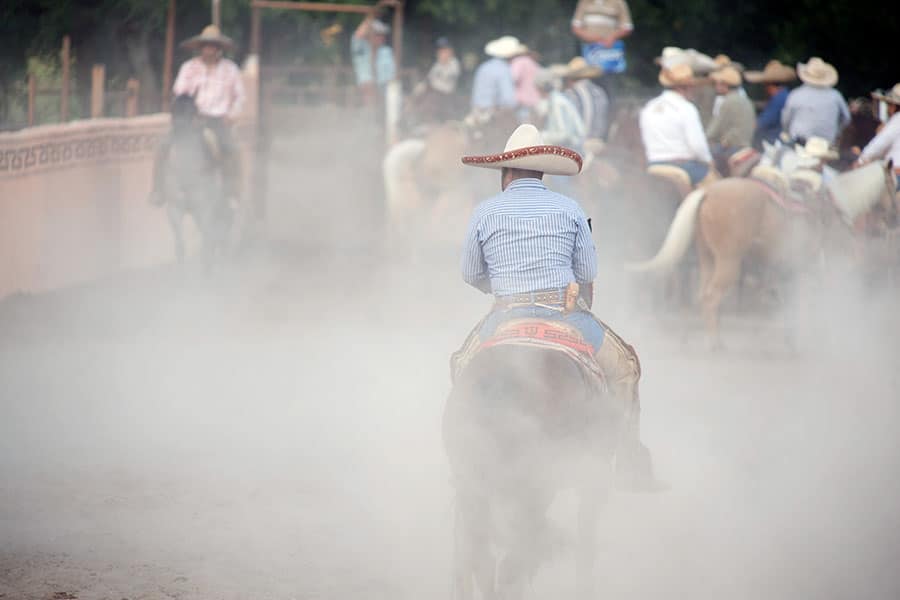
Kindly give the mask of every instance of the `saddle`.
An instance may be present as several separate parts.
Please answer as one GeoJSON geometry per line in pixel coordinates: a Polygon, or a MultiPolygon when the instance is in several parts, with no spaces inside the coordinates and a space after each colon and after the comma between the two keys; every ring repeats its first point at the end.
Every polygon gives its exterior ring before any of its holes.
{"type": "Polygon", "coordinates": [[[737,151],[728,158],[729,175],[736,177],[745,177],[760,162],[762,155],[750,146],[737,151]]]}
{"type": "Polygon", "coordinates": [[[491,348],[514,345],[531,347],[564,353],[575,362],[583,371],[601,390],[605,388],[604,376],[594,356],[594,348],[587,343],[578,329],[564,322],[556,320],[527,318],[528,319],[513,319],[502,322],[488,339],[481,340],[479,333],[484,321],[479,322],[469,335],[460,350],[451,356],[451,379],[455,382],[466,366],[481,352],[491,348]]]}
{"type": "Polygon", "coordinates": [[[673,165],[665,165],[660,164],[656,165],[651,165],[647,167],[647,174],[653,176],[662,178],[668,180],[674,184],[678,190],[682,198],[686,196],[694,189],[689,175],[685,170],[673,165]]]}

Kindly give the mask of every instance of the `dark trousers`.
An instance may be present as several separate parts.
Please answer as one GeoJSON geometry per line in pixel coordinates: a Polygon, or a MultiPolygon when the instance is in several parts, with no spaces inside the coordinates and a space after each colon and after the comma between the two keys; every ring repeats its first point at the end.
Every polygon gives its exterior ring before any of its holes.
{"type": "Polygon", "coordinates": [[[221,117],[207,117],[203,117],[205,127],[213,131],[218,142],[221,155],[222,177],[225,197],[235,199],[240,197],[242,172],[241,165],[240,149],[235,139],[231,126],[221,117]]]}

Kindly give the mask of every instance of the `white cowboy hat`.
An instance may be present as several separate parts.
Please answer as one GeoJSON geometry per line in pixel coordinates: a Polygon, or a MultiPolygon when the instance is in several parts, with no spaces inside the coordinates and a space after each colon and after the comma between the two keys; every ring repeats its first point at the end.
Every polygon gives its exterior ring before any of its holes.
{"type": "Polygon", "coordinates": [[[818,57],[813,57],[806,63],[798,63],[797,70],[800,79],[805,83],[812,86],[821,87],[833,87],[838,81],[838,71],[830,64],[818,57]]]}
{"type": "Polygon", "coordinates": [[[710,74],[709,78],[715,82],[721,82],[731,87],[737,87],[741,85],[742,81],[742,77],[740,71],[732,65],[728,65],[710,74]]]}
{"type": "Polygon", "coordinates": [[[715,70],[720,70],[724,68],[729,66],[734,67],[737,71],[742,73],[745,69],[743,64],[738,62],[733,61],[728,55],[722,54],[718,54],[713,60],[716,65],[717,69],[715,70]]]}
{"type": "Polygon", "coordinates": [[[871,95],[874,99],[898,105],[900,105],[900,83],[898,83],[890,90],[886,92],[879,90],[874,91],[871,95]]]}
{"type": "Polygon", "coordinates": [[[197,49],[204,45],[209,44],[217,45],[223,48],[234,48],[234,41],[230,38],[222,34],[219,28],[215,25],[208,25],[202,30],[201,34],[192,37],[182,42],[180,46],[190,49],[197,49]]]}
{"type": "Polygon", "coordinates": [[[669,68],[663,67],[659,75],[659,81],[661,85],[668,88],[674,87],[695,85],[699,82],[694,76],[693,70],[689,64],[685,63],[680,63],[669,68]]]}
{"type": "Polygon", "coordinates": [[[676,47],[665,47],[660,56],[655,59],[656,64],[665,69],[670,69],[680,64],[688,64],[692,69],[695,74],[703,74],[711,72],[715,70],[719,67],[713,58],[694,49],[683,49],[676,47]]]}
{"type": "Polygon", "coordinates": [[[464,165],[495,169],[512,168],[536,171],[547,174],[570,176],[578,174],[582,167],[582,157],[575,151],[560,146],[546,145],[539,130],[533,124],[522,124],[512,133],[503,152],[499,154],[461,157],[464,165]]]}
{"type": "Polygon", "coordinates": [[[808,139],[804,146],[796,145],[794,150],[802,157],[812,158],[827,161],[838,159],[839,153],[831,148],[829,142],[824,138],[813,136],[808,139]]]}
{"type": "Polygon", "coordinates": [[[783,64],[777,60],[772,60],[767,63],[762,71],[749,71],[745,72],[744,76],[746,80],[752,83],[787,83],[796,79],[797,77],[795,69],[789,66],[783,64]]]}
{"type": "Polygon", "coordinates": [[[563,73],[563,77],[574,80],[587,79],[593,79],[601,76],[604,72],[602,67],[589,64],[585,58],[579,56],[574,58],[566,65],[563,73]]]}
{"type": "Polygon", "coordinates": [[[387,35],[391,30],[390,26],[383,22],[375,18],[371,23],[371,30],[373,34],[378,35],[387,35]]]}
{"type": "Polygon", "coordinates": [[[528,51],[527,46],[524,46],[516,37],[507,35],[491,41],[487,43],[484,50],[487,55],[495,58],[508,59],[528,51]]]}

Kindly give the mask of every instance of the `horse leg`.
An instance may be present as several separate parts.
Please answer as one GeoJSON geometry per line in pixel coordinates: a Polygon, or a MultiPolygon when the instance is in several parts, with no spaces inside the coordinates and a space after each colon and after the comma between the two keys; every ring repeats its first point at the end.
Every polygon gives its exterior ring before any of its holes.
{"type": "Polygon", "coordinates": [[[539,490],[525,488],[513,499],[510,520],[510,538],[507,552],[498,566],[497,581],[497,600],[519,600],[524,597],[526,582],[536,572],[541,560],[546,554],[550,540],[548,519],[546,514],[549,502],[539,490]]]}
{"type": "Polygon", "coordinates": [[[602,464],[591,468],[587,476],[592,481],[587,485],[583,485],[579,490],[578,522],[577,520],[578,532],[576,542],[576,598],[583,600],[597,598],[597,588],[596,567],[598,552],[598,523],[601,510],[608,500],[612,471],[610,461],[606,459],[602,464]]]}
{"type": "Polygon", "coordinates": [[[741,264],[740,257],[714,255],[714,266],[711,278],[703,293],[702,306],[711,347],[719,350],[722,346],[719,328],[720,312],[721,303],[726,293],[733,287],[739,276],[741,264]]]}
{"type": "Polygon", "coordinates": [[[185,251],[183,233],[183,224],[184,212],[176,202],[169,202],[167,205],[167,214],[170,225],[172,229],[174,238],[176,259],[181,265],[184,261],[185,255],[185,251]]]}
{"type": "Polygon", "coordinates": [[[458,505],[457,512],[456,538],[454,552],[452,600],[474,600],[473,577],[483,600],[493,600],[496,596],[495,582],[496,574],[496,562],[491,552],[490,541],[491,523],[489,502],[482,493],[460,490],[457,496],[458,505]]]}

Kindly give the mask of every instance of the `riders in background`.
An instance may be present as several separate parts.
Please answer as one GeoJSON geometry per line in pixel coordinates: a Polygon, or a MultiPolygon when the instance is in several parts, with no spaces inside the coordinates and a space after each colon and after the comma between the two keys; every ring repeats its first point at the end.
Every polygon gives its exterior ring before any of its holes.
{"type": "Polygon", "coordinates": [[[706,133],[718,171],[724,174],[729,172],[728,159],[736,152],[750,146],[754,129],[755,113],[752,103],[746,95],[740,93],[742,78],[740,72],[733,66],[727,66],[720,70],[713,72],[710,77],[714,84],[717,95],[722,101],[712,120],[707,127],[706,133]]]}
{"type": "Polygon", "coordinates": [[[521,53],[523,47],[517,38],[510,36],[504,36],[488,43],[485,47],[485,52],[490,58],[479,66],[475,72],[471,98],[472,116],[477,123],[484,123],[490,121],[499,111],[513,111],[517,106],[515,88],[509,60],[521,53]]]}
{"type": "Polygon", "coordinates": [[[204,126],[215,134],[223,166],[223,176],[226,198],[233,200],[239,196],[241,170],[239,152],[232,133],[232,127],[241,112],[245,98],[245,90],[239,68],[234,62],[224,57],[224,50],[234,48],[233,40],[222,34],[216,25],[209,25],[199,34],[182,43],[183,47],[197,51],[198,55],[182,64],[173,86],[174,96],[192,96],[204,126]]]}
{"type": "Polygon", "coordinates": [[[542,181],[544,175],[573,176],[581,171],[581,156],[567,148],[551,145],[532,124],[523,124],[512,133],[502,154],[463,157],[466,165],[501,170],[501,193],[481,203],[474,211],[464,243],[461,264],[463,279],[478,290],[495,296],[494,308],[477,331],[480,340],[487,340],[500,324],[510,319],[529,318],[563,321],[579,331],[603,374],[611,394],[627,408],[629,419],[617,465],[630,466],[635,479],[629,482],[638,489],[651,489],[655,485],[648,453],[640,441],[639,419],[640,407],[638,388],[640,365],[634,349],[592,315],[593,283],[597,275],[596,251],[587,218],[577,201],[549,190],[542,181]]]}
{"type": "Polygon", "coordinates": [[[634,29],[628,3],[624,0],[579,0],[572,21],[572,32],[582,43],[582,55],[590,64],[601,67],[605,73],[618,74],[625,72],[626,66],[624,38],[631,34],[634,29]]]}
{"type": "Polygon", "coordinates": [[[844,129],[841,134],[837,145],[840,156],[839,170],[845,170],[851,167],[857,161],[862,149],[874,138],[883,125],[880,119],[875,116],[876,103],[869,98],[856,98],[848,101],[851,117],[851,121],[844,129]]]}
{"type": "Polygon", "coordinates": [[[872,98],[887,103],[889,119],[880,131],[862,151],[857,163],[862,164],[880,159],[888,159],[893,161],[898,189],[900,189],[900,82],[887,92],[877,91],[872,93],[872,98]]]}
{"type": "MultiPolygon", "coordinates": [[[[378,100],[379,96],[376,92],[383,93],[387,84],[395,78],[396,70],[393,53],[390,47],[386,45],[387,36],[390,31],[390,27],[382,21],[376,20],[371,12],[356,29],[351,40],[351,52],[353,68],[362,97],[365,106],[374,106],[378,100]],[[374,54],[374,77],[373,74],[373,52],[374,54]]],[[[385,2],[379,2],[378,6],[385,4],[385,2]]]]}
{"type": "Polygon", "coordinates": [[[762,142],[774,143],[779,137],[781,133],[781,117],[789,92],[787,84],[797,79],[795,69],[776,60],[770,60],[762,71],[748,71],[743,75],[748,82],[763,84],[768,98],[767,102],[756,120],[756,129],[754,134],[753,145],[758,150],[762,148],[762,142]]]}
{"type": "Polygon", "coordinates": [[[789,139],[802,145],[811,137],[820,137],[828,140],[829,144],[834,144],[840,132],[850,121],[849,107],[841,94],[834,87],[838,80],[838,73],[835,68],[818,57],[813,57],[806,63],[798,63],[797,72],[803,84],[789,93],[782,114],[782,129],[789,139]]]}
{"type": "Polygon", "coordinates": [[[565,94],[579,112],[585,127],[585,138],[596,140],[606,140],[610,124],[610,98],[605,88],[596,82],[603,74],[602,68],[588,64],[584,57],[576,57],[569,62],[563,75],[566,89],[565,94]]]}
{"type": "Polygon", "coordinates": [[[705,133],[702,126],[698,109],[691,101],[694,86],[698,83],[689,64],[682,63],[660,70],[659,81],[665,89],[662,94],[648,102],[640,114],[640,128],[648,163],[669,165],[679,167],[689,175],[692,184],[696,185],[708,175],[712,158],[705,133]]]}
{"type": "Polygon", "coordinates": [[[535,53],[526,46],[522,44],[519,53],[509,61],[515,87],[515,95],[518,106],[518,117],[520,122],[527,122],[531,120],[533,110],[542,98],[535,84],[535,79],[542,66],[537,62],[535,53]]]}

